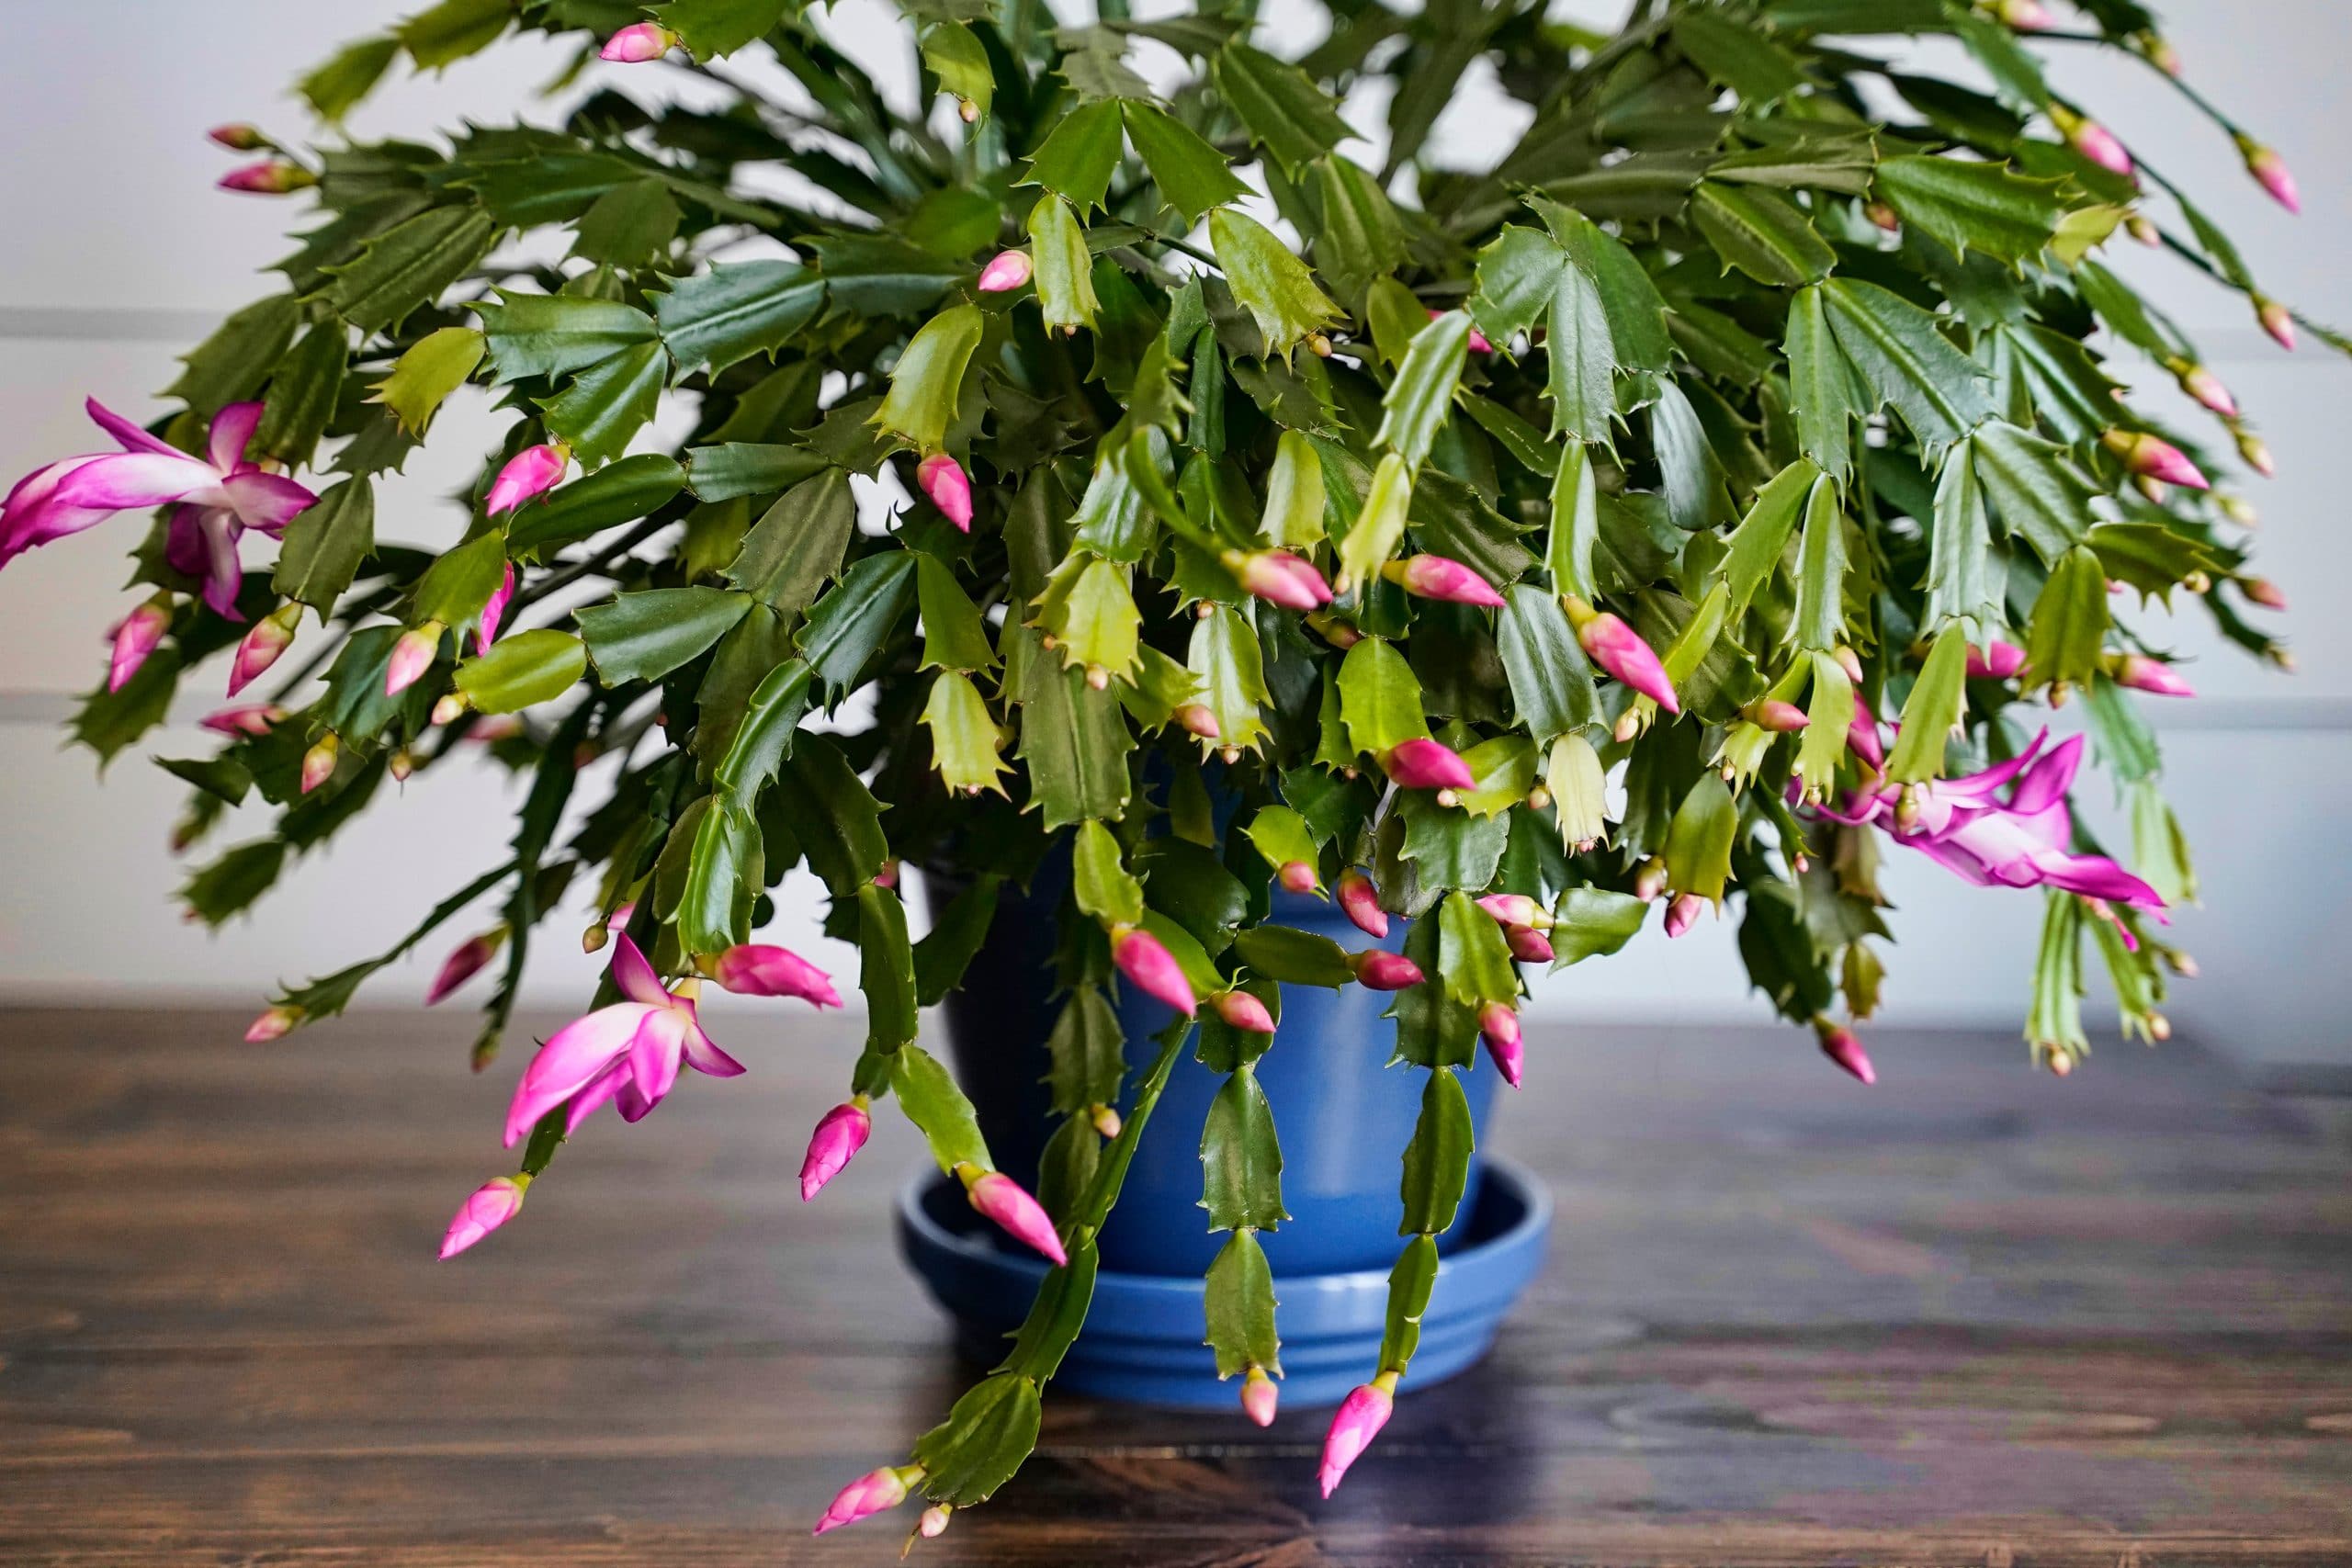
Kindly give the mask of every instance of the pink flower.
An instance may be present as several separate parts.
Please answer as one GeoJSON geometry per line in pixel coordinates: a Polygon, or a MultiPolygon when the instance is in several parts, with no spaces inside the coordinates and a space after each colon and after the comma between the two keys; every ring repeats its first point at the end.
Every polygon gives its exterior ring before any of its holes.
{"type": "Polygon", "coordinates": [[[449,953],[428,989],[424,1004],[429,1007],[437,1004],[492,962],[505,942],[506,929],[502,925],[470,937],[449,953]]]}
{"type": "Polygon", "coordinates": [[[833,1107],[821,1118],[813,1132],[804,1157],[799,1180],[803,1202],[809,1201],[847,1166],[871,1135],[872,1115],[861,1097],[833,1107]]]}
{"type": "Polygon", "coordinates": [[[253,626],[238,645],[226,692],[232,698],[272,666],[291,643],[300,620],[300,605],[290,603],[253,626]]]}
{"type": "Polygon", "coordinates": [[[2130,176],[2134,171],[2134,162],[2120,141],[2102,125],[2062,107],[2052,108],[2052,118],[2068,144],[2089,162],[2119,176],[2130,176]]]}
{"type": "Polygon", "coordinates": [[[1310,894],[1317,886],[1319,879],[1315,866],[1305,861],[1294,861],[1283,864],[1278,870],[1277,878],[1280,884],[1286,891],[1295,894],[1310,894]]]}
{"type": "Polygon", "coordinates": [[[513,1218],[523,1205],[526,1179],[503,1177],[492,1179],[469,1196],[452,1217],[440,1247],[438,1258],[445,1261],[467,1250],[513,1218]]]}
{"type": "Polygon", "coordinates": [[[1121,927],[1111,932],[1112,959],[1123,974],[1140,989],[1188,1017],[1195,1016],[1197,1005],[1193,991],[1180,964],[1161,942],[1148,932],[1135,927],[1121,927]]]}
{"type": "Polygon", "coordinates": [[[2121,686],[2156,695],[2177,697],[2192,697],[2196,694],[2190,684],[2170,665],[2144,655],[2132,654],[2121,658],[2113,672],[2113,677],[2121,686]]]}
{"type": "Polygon", "coordinates": [[[715,957],[698,961],[705,973],[725,990],[738,995],[796,998],[808,1001],[819,1008],[842,1006],[838,992],[827,973],[785,948],[769,944],[737,944],[715,957]]]}
{"type": "Polygon", "coordinates": [[[1793,733],[1802,731],[1809,726],[1810,719],[1804,710],[1789,702],[1774,699],[1766,699],[1756,702],[1744,710],[1742,716],[1748,722],[1766,731],[1773,733],[1793,733]]]}
{"type": "Polygon", "coordinates": [[[504,1142],[509,1148],[527,1135],[541,1118],[569,1100],[568,1134],[607,1101],[613,1101],[625,1121],[635,1123],[670,1092],[684,1065],[713,1077],[737,1077],[747,1069],[718,1048],[701,1028],[690,987],[673,995],[632,941],[621,935],[610,975],[626,999],[578,1018],[550,1037],[523,1074],[508,1112],[504,1142]]]}
{"type": "Polygon", "coordinates": [[[1337,901],[1344,913],[1359,929],[1376,939],[1385,939],[1389,929],[1389,916],[1380,906],[1376,888],[1368,876],[1352,868],[1342,873],[1336,886],[1337,901]]]}
{"type": "Polygon", "coordinates": [[[515,592],[517,581],[515,568],[510,560],[504,568],[501,584],[492,593],[482,609],[478,623],[477,650],[486,649],[494,643],[502,626],[507,608],[515,592]]]}
{"type": "Polygon", "coordinates": [[[283,195],[318,185],[318,176],[313,172],[289,161],[269,158],[232,170],[217,182],[219,188],[247,194],[283,195]]]}
{"type": "Polygon", "coordinates": [[[240,738],[257,738],[267,734],[274,726],[284,719],[288,711],[273,704],[248,704],[224,707],[208,715],[198,721],[200,727],[225,735],[240,738]]]}
{"type": "Polygon", "coordinates": [[[67,457],[20,480],[0,505],[0,567],[26,550],[93,526],[119,511],[175,506],[165,535],[164,560],[175,570],[202,580],[202,598],[217,613],[237,620],[234,604],[243,576],[236,541],[249,528],[277,537],[290,520],[316,501],[314,493],[285,477],[265,472],[244,455],[263,414],[259,401],[224,406],[211,423],[206,457],[189,457],[90,399],[86,412],[123,449],[115,453],[67,457]]]}
{"type": "Polygon", "coordinates": [[[171,604],[169,595],[159,595],[139,605],[117,626],[113,634],[107,688],[110,693],[118,692],[130,682],[161,641],[171,622],[171,604]]]}
{"type": "Polygon", "coordinates": [[[1276,1416],[1279,1397],[1278,1387],[1262,1369],[1252,1366],[1246,1374],[1240,1393],[1240,1402],[1245,1414],[1251,1422],[1261,1428],[1271,1427],[1276,1416]]]}
{"type": "Polygon", "coordinates": [[[1876,821],[1900,842],[1921,851],[1973,884],[2022,888],[2041,886],[2152,909],[2165,907],[2155,890],[2106,856],[2072,853],[2072,818],[2066,796],[2079,765],[2085,739],[2078,735],[2046,751],[2046,730],[2019,757],[1973,776],[1930,783],[1919,792],[1915,811],[1897,812],[1903,793],[1891,785],[1849,803],[1849,813],[1824,813],[1849,825],[1876,821]]]}
{"type": "Polygon", "coordinates": [[[1555,923],[1553,917],[1539,901],[1528,896],[1517,894],[1498,894],[1480,897],[1476,901],[1482,909],[1505,927],[1528,927],[1549,930],[1555,923]]]}
{"type": "Polygon", "coordinates": [[[926,1507],[919,1517],[916,1535],[925,1540],[935,1539],[944,1533],[950,1521],[952,1511],[950,1506],[942,1504],[926,1507]]]}
{"type": "Polygon", "coordinates": [[[1668,907],[1664,927],[1666,935],[1670,939],[1679,939],[1694,928],[1700,914],[1706,907],[1707,899],[1696,895],[1684,893],[1672,900],[1668,907]]]}
{"type": "Polygon", "coordinates": [[[1204,705],[1195,703],[1180,705],[1173,712],[1172,716],[1186,731],[1200,739],[1213,740],[1221,738],[1221,728],[1214,712],[1204,705]]]}
{"type": "Polygon", "coordinates": [[[1871,1058],[1860,1040],[1849,1031],[1837,1026],[1820,1029],[1821,1047],[1829,1059],[1866,1086],[1875,1084],[1875,1072],[1871,1058]]]}
{"type": "MultiPolygon", "coordinates": [[[[1488,354],[1493,352],[1493,343],[1475,325],[1470,328],[1466,341],[1468,349],[1474,353],[1488,354]]],[[[1447,312],[1425,306],[1430,320],[1437,320],[1447,312]]]]}
{"type": "Polygon", "coordinates": [[[2176,446],[2150,434],[2110,430],[2102,436],[2102,443],[2130,473],[2199,491],[2210,490],[2210,482],[2194,463],[2176,446]]]}
{"type": "MultiPolygon", "coordinates": [[[[811,1533],[820,1535],[898,1506],[909,1495],[909,1472],[884,1466],[853,1482],[836,1495],[811,1533]]],[[[922,1472],[919,1468],[910,1467],[913,1478],[920,1479],[922,1472]]]]}
{"type": "Polygon", "coordinates": [[[1272,1034],[1276,1027],[1269,1010],[1261,999],[1249,992],[1237,989],[1212,997],[1209,1004],[1226,1024],[1235,1029],[1249,1032],[1272,1034]]]}
{"type": "Polygon", "coordinates": [[[1015,1238],[1059,1266],[1068,1264],[1067,1255],[1050,1217],[1034,1197],[1001,1172],[979,1172],[968,1165],[958,1169],[967,1185],[967,1197],[973,1208],[1015,1238]]]}
{"type": "Polygon", "coordinates": [[[1377,948],[1351,954],[1350,961],[1355,971],[1357,982],[1369,989],[1380,991],[1398,991],[1421,984],[1425,976],[1417,964],[1400,954],[1377,948]]]}
{"type": "Polygon", "coordinates": [[[1349,1469],[1370,1444],[1393,1414],[1394,1373],[1383,1373],[1381,1377],[1351,1392],[1337,1413],[1328,1432],[1318,1471],[1318,1482],[1323,1498],[1329,1498],[1349,1469]]]}
{"type": "Polygon", "coordinates": [[[1033,262],[1027,253],[1018,250],[1006,250],[992,257],[980,272],[976,285],[978,291],[990,293],[1013,291],[1028,283],[1033,276],[1033,262]]]}
{"type": "Polygon", "coordinates": [[[329,782],[334,774],[340,755],[340,743],[337,737],[329,733],[306,750],[301,760],[299,777],[300,792],[307,795],[329,782]]]}
{"type": "Polygon", "coordinates": [[[243,1036],[245,1042],[251,1043],[267,1043],[283,1037],[291,1032],[302,1020],[300,1010],[286,1006],[275,1006],[265,1011],[249,1026],[243,1036]]]}
{"type": "Polygon", "coordinates": [[[968,534],[974,514],[973,491],[968,474],[952,456],[941,451],[925,457],[917,467],[918,485],[942,513],[961,531],[968,534]]]}
{"type": "Polygon", "coordinates": [[[2297,334],[2295,319],[2291,310],[2278,301],[2257,297],[2256,303],[2258,319],[2263,330],[2285,349],[2292,353],[2297,347],[2297,334]]]}
{"type": "Polygon", "coordinates": [[[1612,677],[1644,695],[1649,696],[1669,714],[1680,713],[1679,700],[1660,660],[1649,645],[1621,618],[1574,600],[1566,601],[1580,643],[1589,657],[1612,677]]]}
{"type": "Polygon", "coordinates": [[[2027,657],[2023,649],[2006,641],[1994,640],[1980,653],[1973,644],[1968,648],[1966,674],[1973,679],[2009,680],[2024,668],[2027,657]]]}
{"type": "Polygon", "coordinates": [[[1304,612],[1317,609],[1331,602],[1332,592],[1322,573],[1309,560],[1287,550],[1250,552],[1227,551],[1222,558],[1247,593],[1280,607],[1304,612]]]}
{"type": "Polygon", "coordinates": [[[512,512],[526,502],[547,492],[560,481],[570,463],[569,446],[560,444],[543,444],[527,447],[507,461],[494,479],[485,500],[485,511],[492,515],[512,512]]]}
{"type": "Polygon", "coordinates": [[[444,629],[438,623],[428,623],[422,626],[408,630],[396,641],[388,664],[385,689],[387,696],[397,696],[410,687],[428,671],[438,651],[444,629]]]}
{"type": "Polygon", "coordinates": [[[1430,554],[1419,554],[1384,566],[1383,572],[1412,595],[1440,601],[1470,604],[1482,607],[1499,607],[1505,603],[1501,595],[1474,570],[1455,560],[1430,554]]]}
{"type": "Polygon", "coordinates": [[[1385,761],[1385,771],[1399,787],[1409,789],[1467,789],[1475,786],[1475,775],[1458,754],[1434,739],[1420,738],[1405,740],[1392,750],[1385,761]]]}
{"type": "Polygon", "coordinates": [[[1555,956],[1553,945],[1543,932],[1528,927],[1514,926],[1507,929],[1506,936],[1513,957],[1517,962],[1533,964],[1553,962],[1555,956]]]}
{"type": "Polygon", "coordinates": [[[669,28],[649,20],[622,28],[609,38],[599,51],[599,58],[611,62],[638,63],[658,60],[681,42],[679,35],[669,28]]]}
{"type": "Polygon", "coordinates": [[[2292,214],[2301,215],[2301,209],[2297,183],[2292,174],[2276,151],[2242,135],[2236,139],[2249,173],[2276,201],[2292,214]]]}
{"type": "Polygon", "coordinates": [[[1520,1086],[1523,1068],[1523,1038],[1519,1015],[1514,1010],[1498,1001],[1486,1003],[1477,1014],[1482,1039],[1490,1056],[1507,1082],[1515,1089],[1520,1086]]]}

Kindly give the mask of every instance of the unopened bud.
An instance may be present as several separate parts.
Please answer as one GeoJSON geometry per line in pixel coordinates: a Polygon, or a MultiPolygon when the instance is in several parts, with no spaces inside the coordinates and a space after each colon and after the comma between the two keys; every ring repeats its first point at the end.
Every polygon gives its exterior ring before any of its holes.
{"type": "Polygon", "coordinates": [[[1271,1426],[1276,1416],[1279,1394],[1277,1386],[1261,1368],[1253,1365],[1247,1371],[1240,1393],[1240,1403],[1245,1414],[1251,1422],[1261,1428],[1271,1426]]]}
{"type": "Polygon", "coordinates": [[[388,761],[388,771],[396,783],[405,783],[412,776],[417,765],[413,753],[405,749],[394,750],[388,761]]]}
{"type": "Polygon", "coordinates": [[[952,1511],[951,1505],[936,1504],[926,1508],[921,1516],[917,1527],[917,1535],[924,1540],[935,1539],[943,1533],[948,1526],[952,1511]]]}
{"type": "Polygon", "coordinates": [[[1307,347],[1318,357],[1329,358],[1333,352],[1333,345],[1329,338],[1324,333],[1317,333],[1309,335],[1306,340],[1307,347]]]}
{"type": "Polygon", "coordinates": [[[2277,470],[2275,457],[2264,441],[2250,431],[2241,430],[2237,435],[2237,444],[2243,460],[2257,473],[2266,478],[2275,477],[2277,470]]]}
{"type": "Polygon", "coordinates": [[[339,739],[331,732],[322,738],[304,753],[300,766],[300,785],[301,793],[307,795],[329,781],[335,771],[340,750],[339,739]]]}
{"type": "Polygon", "coordinates": [[[1873,200],[1866,204],[1863,209],[1864,215],[1872,225],[1888,233],[1900,233],[1901,220],[1892,207],[1882,201],[1873,200]]]}
{"type": "Polygon", "coordinates": [[[1089,1107],[1089,1119],[1102,1138],[1111,1139],[1118,1136],[1123,1125],[1121,1115],[1114,1106],[1099,1103],[1089,1107]]]}
{"type": "Polygon", "coordinates": [[[267,1010],[249,1026],[243,1036],[245,1043],[261,1043],[282,1038],[300,1023],[304,1015],[302,1009],[289,1005],[277,1005],[267,1010]]]}
{"type": "Polygon", "coordinates": [[[430,712],[429,722],[435,726],[445,726],[454,722],[467,712],[470,705],[462,693],[451,692],[438,698],[430,712]]]}
{"type": "Polygon", "coordinates": [[[2297,329],[2294,316],[2290,309],[2277,300],[2256,295],[2256,301],[2258,320],[2264,331],[2285,349],[2291,352],[2297,347],[2297,329]]]}
{"type": "Polygon", "coordinates": [[[2268,609],[2283,612],[2289,609],[2289,601],[2283,592],[2271,581],[2259,577],[2240,578],[2238,584],[2241,592],[2249,602],[2268,609]]]}

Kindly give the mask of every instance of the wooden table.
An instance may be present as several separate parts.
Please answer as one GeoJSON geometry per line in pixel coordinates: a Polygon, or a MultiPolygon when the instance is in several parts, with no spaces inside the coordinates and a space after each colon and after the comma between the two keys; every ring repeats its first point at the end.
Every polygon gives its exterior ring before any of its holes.
{"type": "MultiPolygon", "coordinates": [[[[1510,1106],[1500,1142],[1551,1178],[1559,1203],[1551,1268],[1485,1368],[1404,1400],[1385,1437],[1329,1505],[1312,1490],[1321,1418],[1297,1412],[1261,1434],[1234,1416],[1169,1415],[1050,1397],[1042,1450],[1007,1492],[919,1551],[932,1564],[1191,1564],[1200,1568],[1678,1562],[2265,1563],[2352,1562],[2352,1174],[2340,1139],[2192,1048],[2107,1047],[2068,1083],[2031,1075],[2014,1038],[1879,1035],[1876,1091],[1843,1080],[1793,1032],[1550,1032],[1530,1042],[1530,1089],[1510,1106]]],[[[843,1480],[901,1453],[968,1376],[891,1251],[887,1203],[918,1151],[893,1116],[847,1178],[805,1209],[792,1181],[807,1128],[847,1068],[847,1035],[777,1009],[716,1028],[754,1072],[733,1084],[697,1078],[637,1129],[606,1118],[563,1153],[514,1224],[456,1264],[432,1257],[448,1211],[504,1160],[495,1140],[516,1060],[469,1078],[462,1017],[368,1014],[261,1048],[237,1043],[239,1018],[193,1013],[0,1013],[0,1562],[11,1564],[772,1564],[890,1562],[912,1511],[812,1542],[806,1529],[843,1480]]]]}

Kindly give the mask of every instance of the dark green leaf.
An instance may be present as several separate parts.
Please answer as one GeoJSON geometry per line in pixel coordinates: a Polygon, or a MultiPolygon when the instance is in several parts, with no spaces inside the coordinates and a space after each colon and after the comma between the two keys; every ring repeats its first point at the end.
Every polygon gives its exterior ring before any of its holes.
{"type": "Polygon", "coordinates": [[[1329,97],[1299,67],[1273,58],[1237,39],[1224,46],[1212,60],[1211,72],[1216,89],[1260,145],[1292,174],[1354,134],[1329,97]]]}
{"type": "Polygon", "coordinates": [[[661,336],[681,373],[703,367],[715,373],[755,355],[772,355],[803,330],[822,306],[825,291],[823,278],[792,262],[760,260],[718,265],[701,276],[681,280],[653,300],[661,336]]]}
{"type": "Polygon", "coordinates": [[[853,688],[913,598],[915,563],[912,551],[885,549],[860,560],[812,608],[798,637],[798,649],[812,671],[830,708],[853,688]]]}
{"type": "MultiPolygon", "coordinates": [[[[868,880],[856,887],[857,941],[861,954],[860,986],[868,1012],[866,1045],[869,1052],[886,1055],[900,1052],[917,1034],[918,1020],[913,962],[903,906],[895,891],[868,880]]],[[[967,1136],[978,1153],[958,1155],[986,1167],[987,1154],[975,1125],[967,1136]]],[[[939,1132],[925,1124],[935,1152],[941,1152],[940,1138],[955,1129],[944,1122],[939,1132]]],[[[942,1069],[937,1078],[958,1100],[962,1100],[942,1069]]],[[[969,1124],[970,1110],[967,1103],[961,1108],[965,1124],[969,1124]]]]}
{"type": "Polygon", "coordinates": [[[556,490],[544,500],[526,504],[507,525],[509,550],[517,556],[582,539],[616,525],[649,516],[675,496],[685,486],[686,473],[674,458],[662,454],[642,454],[612,463],[594,474],[556,490]]]}
{"type": "Polygon", "coordinates": [[[1329,937],[1290,927],[1263,923],[1237,932],[1233,947],[1234,954],[1255,974],[1281,984],[1336,988],[1351,983],[1355,975],[1346,952],[1329,937]]]}
{"type": "Polygon", "coordinates": [[[619,456],[654,414],[670,371],[667,352],[659,343],[648,343],[626,349],[580,372],[565,390],[540,403],[548,430],[570,443],[583,464],[595,465],[619,456]]]}
{"type": "Polygon", "coordinates": [[[1555,596],[1523,582],[1509,588],[1498,628],[1498,649],[1521,725],[1542,745],[1555,737],[1599,722],[1600,711],[1589,667],[1573,629],[1555,596]]]}
{"type": "Polygon", "coordinates": [[[932,1501],[960,1508],[984,1502],[1015,1472],[1035,1445],[1041,1418],[1038,1385],[1027,1376],[1000,1372],[986,1379],[960,1397],[945,1421],[916,1441],[912,1457],[925,1469],[924,1495],[932,1501]]]}
{"type": "Polygon", "coordinates": [[[501,230],[496,219],[471,203],[431,209],[369,240],[351,263],[331,267],[322,296],[331,309],[356,327],[370,332],[395,328],[416,310],[438,299],[443,291],[465,275],[489,250],[501,230]]]}
{"type": "Polygon", "coordinates": [[[838,573],[855,524],[855,507],[845,471],[828,467],[784,494],[748,533],[726,574],[729,581],[786,616],[808,607],[828,580],[838,573]]]}
{"type": "Polygon", "coordinates": [[[1283,1206],[1281,1189],[1282,1158],[1271,1108],[1252,1072],[1245,1068],[1231,1075],[1210,1104],[1199,1149],[1204,1173],[1203,1207],[1208,1211],[1210,1231],[1272,1228],[1289,1217],[1283,1206]]]}
{"type": "Polygon", "coordinates": [[[353,581],[360,564],[375,551],[373,487],[366,479],[351,479],[333,486],[288,525],[273,577],[273,589],[283,597],[309,605],[326,617],[353,581]]]}
{"type": "Polygon", "coordinates": [[[1119,105],[1128,138],[1148,169],[1162,198],[1175,208],[1189,227],[1209,209],[1249,194],[1249,188],[1232,175],[1225,158],[1191,129],[1150,104],[1126,100],[1119,105]]]}
{"type": "Polygon", "coordinates": [[[1403,1178],[1400,1189],[1404,1210],[1399,1235],[1442,1235],[1453,1223],[1464,1188],[1475,1139],[1466,1097],[1452,1070],[1442,1067],[1430,1071],[1415,1131],[1403,1157],[1403,1178]]]}
{"type": "Polygon", "coordinates": [[[1555,910],[1555,925],[1549,934],[1559,968],[1596,956],[1605,956],[1620,951],[1641,928],[1649,906],[1634,895],[1586,886],[1571,888],[1562,896],[1555,910]]]}
{"type": "Polygon", "coordinates": [[[1270,1268],[1254,1231],[1238,1230],[1220,1250],[1205,1275],[1206,1343],[1215,1350],[1219,1378],[1228,1378],[1256,1367],[1279,1375],[1279,1340],[1276,1334],[1276,1299],[1270,1268]]]}
{"type": "Polygon", "coordinates": [[[656,681],[704,652],[740,620],[754,602],[749,595],[705,587],[644,590],[621,595],[610,604],[582,608],[576,615],[602,682],[609,687],[642,681],[656,681]]]}
{"type": "MultiPolygon", "coordinates": [[[[946,1172],[966,1162],[988,1171],[993,1166],[972,1104],[943,1065],[918,1046],[904,1043],[891,1052],[890,1084],[907,1116],[923,1134],[941,1170],[946,1172]]],[[[866,904],[861,893],[861,917],[866,904]]]]}

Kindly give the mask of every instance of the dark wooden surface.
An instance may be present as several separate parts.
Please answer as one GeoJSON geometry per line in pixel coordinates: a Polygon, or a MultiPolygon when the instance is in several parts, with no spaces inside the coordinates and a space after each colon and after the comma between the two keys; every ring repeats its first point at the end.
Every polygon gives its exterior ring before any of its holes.
{"type": "MultiPolygon", "coordinates": [[[[2014,1039],[1880,1036],[1878,1090],[1847,1084],[1791,1032],[1549,1032],[1531,1042],[1530,1089],[1508,1107],[1499,1142],[1552,1179],[1559,1205],[1551,1268],[1482,1370],[1403,1401],[1385,1436],[1329,1505],[1312,1492],[1320,1416],[1287,1414],[1265,1434],[1232,1416],[1169,1415],[1050,1398],[1042,1450],[1001,1497],[918,1551],[932,1564],[1189,1564],[1210,1568],[1604,1562],[2300,1563],[2352,1561],[2352,1174],[2341,1134],[2190,1048],[2105,1048],[2069,1083],[2030,1074],[2014,1039]]],[[[902,1451],[960,1387],[944,1326],[894,1258],[886,1204],[917,1151],[893,1120],[835,1190],[804,1209],[792,1183],[805,1131],[847,1067],[847,1039],[776,1011],[716,1028],[754,1072],[732,1084],[697,1078],[637,1129],[606,1118],[563,1153],[517,1223],[456,1264],[432,1258],[447,1211],[503,1162],[495,1139],[517,1060],[469,1077],[462,1018],[367,1015],[259,1049],[236,1043],[239,1019],[202,1014],[0,1012],[0,1562],[11,1564],[797,1564],[892,1562],[912,1510],[813,1542],[806,1529],[841,1482],[902,1451]]]]}

